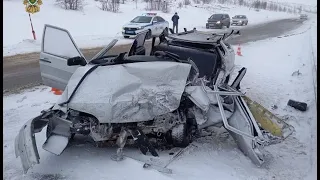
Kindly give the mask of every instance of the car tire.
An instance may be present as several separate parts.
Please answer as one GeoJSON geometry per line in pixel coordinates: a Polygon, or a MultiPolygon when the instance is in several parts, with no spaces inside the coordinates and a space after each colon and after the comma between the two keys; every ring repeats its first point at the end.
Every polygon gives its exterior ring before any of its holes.
{"type": "Polygon", "coordinates": [[[171,133],[172,133],[172,142],[175,147],[179,147],[183,148],[188,146],[189,145],[191,141],[191,137],[188,133],[188,131],[187,124],[179,124],[175,126],[174,126],[171,133]]]}
{"type": "Polygon", "coordinates": [[[150,29],[149,29],[146,36],[146,39],[150,39],[152,35],[152,33],[150,29]]]}

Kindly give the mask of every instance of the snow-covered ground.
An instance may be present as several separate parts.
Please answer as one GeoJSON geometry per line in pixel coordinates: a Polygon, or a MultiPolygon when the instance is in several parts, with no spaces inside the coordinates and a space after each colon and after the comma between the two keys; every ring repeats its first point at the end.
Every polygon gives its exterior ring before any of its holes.
{"type": "MultiPolygon", "coordinates": [[[[242,57],[236,56],[236,63],[238,68],[245,66],[248,70],[241,87],[244,92],[250,97],[267,108],[290,124],[294,126],[295,132],[282,143],[269,146],[265,149],[270,153],[267,157],[267,164],[263,167],[259,168],[252,164],[250,160],[241,153],[231,137],[225,135],[224,131],[218,131],[215,135],[197,140],[197,147],[193,147],[167,167],[173,169],[173,174],[169,175],[160,173],[154,170],[146,170],[142,168],[142,163],[128,158],[120,162],[111,161],[110,156],[115,153],[115,148],[98,148],[83,142],[73,144],[60,156],[56,156],[42,149],[42,145],[45,140],[45,129],[40,133],[36,134],[37,144],[40,156],[40,164],[30,169],[27,175],[23,175],[23,171],[19,160],[14,157],[14,139],[22,125],[31,118],[38,115],[40,111],[51,106],[58,97],[53,94],[48,87],[42,86],[27,90],[20,94],[13,94],[4,97],[4,178],[9,180],[50,179],[108,179],[112,180],[133,179],[157,179],[166,180],[173,179],[177,180],[190,179],[208,179],[275,180],[291,180],[316,179],[316,103],[314,95],[313,76],[313,63],[311,58],[312,46],[309,36],[316,37],[316,24],[309,21],[300,28],[287,34],[297,34],[290,36],[282,36],[282,38],[274,38],[242,45],[242,57]],[[308,110],[303,113],[285,105],[289,99],[308,102],[308,110]],[[293,72],[299,70],[300,76],[292,76],[293,72]],[[278,109],[271,109],[271,105],[277,105],[278,109]]],[[[138,150],[127,148],[124,152],[133,157],[141,156],[138,150]]],[[[169,151],[162,151],[159,156],[167,161],[170,157],[169,151]]],[[[77,29],[72,29],[75,33],[77,29]]]]}
{"type": "MultiPolygon", "coordinates": [[[[25,12],[25,8],[21,0],[12,0],[10,1],[3,1],[4,18],[3,39],[3,48],[4,56],[7,56],[22,53],[40,51],[41,38],[44,24],[49,24],[61,27],[69,30],[71,34],[80,48],[100,47],[107,44],[114,38],[121,38],[121,43],[127,43],[131,40],[124,40],[121,35],[121,29],[123,25],[131,20],[136,16],[146,12],[145,8],[146,4],[139,1],[137,10],[135,2],[130,1],[126,1],[126,4],[120,4],[120,13],[113,13],[100,10],[100,6],[99,2],[92,0],[84,0],[85,5],[82,11],[67,11],[55,5],[55,1],[43,1],[40,12],[33,15],[31,15],[33,24],[37,39],[35,42],[33,39],[28,13],[25,12]]],[[[246,14],[249,19],[249,26],[278,19],[283,19],[292,17],[295,15],[281,12],[274,12],[262,10],[259,13],[250,8],[227,5],[210,5],[210,9],[204,9],[202,5],[196,5],[199,7],[189,6],[179,9],[176,4],[181,1],[176,1],[171,8],[171,13],[156,12],[170,22],[170,27],[172,26],[171,17],[174,12],[178,12],[180,17],[179,28],[181,32],[184,27],[189,29],[195,27],[199,29],[205,28],[205,23],[212,13],[219,13],[221,12],[228,13],[231,17],[237,14],[246,14]]]]}

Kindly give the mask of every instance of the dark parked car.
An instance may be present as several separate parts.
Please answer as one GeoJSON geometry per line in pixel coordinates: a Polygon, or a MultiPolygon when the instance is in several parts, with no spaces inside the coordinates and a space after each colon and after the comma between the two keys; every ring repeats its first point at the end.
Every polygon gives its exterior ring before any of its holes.
{"type": "Polygon", "coordinates": [[[230,27],[230,16],[227,14],[213,14],[208,20],[208,22],[206,24],[206,28],[208,29],[217,28],[222,29],[224,25],[225,26],[228,28],[230,27]]]}

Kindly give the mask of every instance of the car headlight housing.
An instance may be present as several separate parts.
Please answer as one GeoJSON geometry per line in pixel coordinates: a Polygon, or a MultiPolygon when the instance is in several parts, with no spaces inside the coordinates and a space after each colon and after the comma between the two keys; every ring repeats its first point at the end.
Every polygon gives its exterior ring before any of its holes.
{"type": "Polygon", "coordinates": [[[243,22],[241,21],[240,19],[239,23],[243,22]]]}
{"type": "Polygon", "coordinates": [[[137,30],[143,29],[145,27],[137,27],[137,30]]]}
{"type": "Polygon", "coordinates": [[[222,22],[218,21],[217,20],[216,24],[220,24],[222,22]]]}

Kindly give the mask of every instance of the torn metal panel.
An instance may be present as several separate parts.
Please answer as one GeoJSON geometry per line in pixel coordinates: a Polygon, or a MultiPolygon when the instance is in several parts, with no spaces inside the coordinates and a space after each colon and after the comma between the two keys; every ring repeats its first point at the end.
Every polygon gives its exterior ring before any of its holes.
{"type": "MultiPolygon", "coordinates": [[[[254,137],[254,133],[255,131],[253,123],[254,119],[251,119],[245,116],[246,115],[241,112],[245,112],[249,110],[250,109],[246,109],[240,104],[242,103],[240,97],[234,97],[235,105],[234,113],[233,114],[228,120],[229,125],[239,130],[244,133],[248,134],[254,137]]],[[[252,139],[248,137],[238,134],[232,131],[227,129],[232,136],[236,142],[238,146],[243,153],[250,158],[253,163],[259,166],[264,163],[264,158],[257,145],[256,138],[252,139]]]]}

